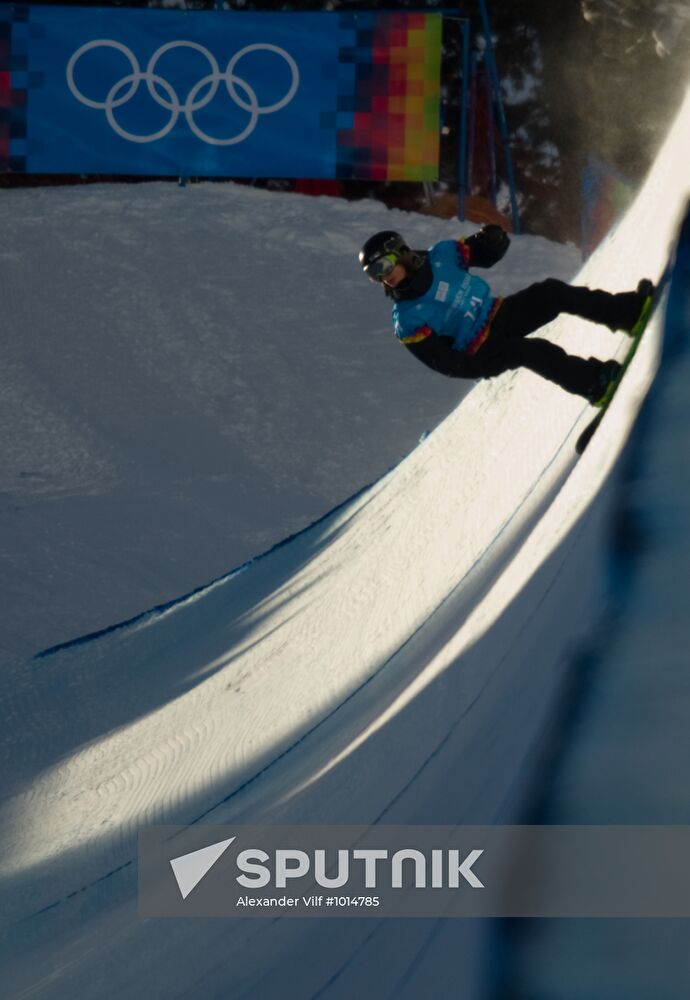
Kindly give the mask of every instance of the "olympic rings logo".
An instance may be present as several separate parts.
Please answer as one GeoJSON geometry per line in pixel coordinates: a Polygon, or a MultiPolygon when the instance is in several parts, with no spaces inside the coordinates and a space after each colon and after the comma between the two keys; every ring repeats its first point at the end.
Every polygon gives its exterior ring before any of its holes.
{"type": "Polygon", "coordinates": [[[152,55],[143,73],[131,49],[121,43],[110,39],[100,39],[83,44],[70,58],[66,73],[69,89],[75,98],[88,107],[104,111],[111,127],[122,138],[134,143],[150,143],[163,138],[171,132],[182,113],[192,132],[203,142],[216,146],[228,146],[240,143],[254,131],[260,116],[274,113],[285,107],[293,99],[299,84],[299,72],[296,62],[290,54],[276,45],[260,43],[245,46],[229,60],[225,72],[221,72],[217,60],[204,46],[192,41],[175,41],[164,44],[152,55]],[[93,100],[81,93],[74,80],[76,64],[88,51],[103,47],[111,48],[123,53],[129,62],[132,71],[112,85],[104,101],[93,100]],[[292,76],[288,91],[281,99],[270,105],[261,107],[253,88],[234,71],[241,58],[258,51],[274,52],[286,62],[292,76]],[[192,49],[201,53],[209,62],[210,72],[191,88],[185,101],[181,102],[173,86],[156,72],[157,64],[164,54],[178,48],[192,49]],[[193,115],[207,106],[214,99],[222,82],[231,100],[250,115],[248,125],[236,135],[226,138],[211,137],[197,125],[193,115]],[[116,120],[115,112],[134,97],[142,83],[146,84],[149,96],[159,105],[171,114],[164,128],[147,135],[137,135],[124,129],[116,120]]]}

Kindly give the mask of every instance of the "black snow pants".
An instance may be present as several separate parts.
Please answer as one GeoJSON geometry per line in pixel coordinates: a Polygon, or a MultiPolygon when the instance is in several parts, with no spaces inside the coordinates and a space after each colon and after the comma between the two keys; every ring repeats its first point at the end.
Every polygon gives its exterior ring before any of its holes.
{"type": "Polygon", "coordinates": [[[556,279],[548,279],[504,298],[492,322],[488,338],[472,358],[467,358],[470,368],[476,368],[476,377],[489,377],[524,366],[572,393],[587,397],[596,394],[604,362],[594,358],[586,359],[568,354],[559,346],[545,339],[526,336],[565,312],[608,326],[611,330],[632,328],[639,314],[642,304],[638,292],[613,293],[570,285],[556,279]]]}

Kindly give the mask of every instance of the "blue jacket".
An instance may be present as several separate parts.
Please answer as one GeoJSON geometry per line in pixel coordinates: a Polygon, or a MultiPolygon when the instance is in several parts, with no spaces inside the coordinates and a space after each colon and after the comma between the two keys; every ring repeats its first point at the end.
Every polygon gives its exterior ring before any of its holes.
{"type": "Polygon", "coordinates": [[[433,245],[428,252],[433,278],[432,284],[426,293],[416,299],[403,299],[395,302],[392,313],[396,336],[403,343],[408,345],[418,343],[427,338],[432,332],[452,339],[454,350],[473,353],[481,344],[491,318],[500,300],[493,296],[487,282],[468,272],[469,252],[462,240],[445,240],[433,245]]]}

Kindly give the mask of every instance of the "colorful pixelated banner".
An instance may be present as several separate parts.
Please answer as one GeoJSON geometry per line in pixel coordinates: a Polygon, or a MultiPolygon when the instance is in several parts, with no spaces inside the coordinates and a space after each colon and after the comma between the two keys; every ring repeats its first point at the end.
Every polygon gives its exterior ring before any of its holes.
{"type": "Polygon", "coordinates": [[[279,177],[430,181],[438,176],[441,37],[441,15],[413,13],[253,13],[38,6],[0,3],[0,169],[4,172],[279,177]]]}

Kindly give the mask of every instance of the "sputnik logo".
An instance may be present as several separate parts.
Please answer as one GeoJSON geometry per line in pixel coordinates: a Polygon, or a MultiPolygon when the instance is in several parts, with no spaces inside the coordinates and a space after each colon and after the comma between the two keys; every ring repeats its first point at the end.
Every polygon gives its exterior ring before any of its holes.
{"type": "Polygon", "coordinates": [[[179,857],[169,860],[183,900],[187,897],[219,859],[236,838],[232,837],[179,857]]]}
{"type": "MultiPolygon", "coordinates": [[[[382,878],[389,888],[398,889],[404,887],[403,863],[414,862],[413,887],[423,889],[429,884],[427,868],[430,863],[431,887],[459,889],[462,880],[473,888],[485,888],[471,867],[484,852],[476,849],[469,852],[463,861],[459,850],[432,849],[430,858],[418,849],[400,849],[391,854],[387,849],[341,849],[337,851],[337,873],[329,874],[326,849],[316,849],[310,854],[304,850],[277,848],[272,855],[261,849],[251,847],[240,852],[236,859],[236,869],[243,873],[235,876],[235,881],[246,888],[262,889],[267,887],[283,889],[303,878],[313,877],[318,884],[326,888],[338,888],[347,885],[351,877],[351,863],[364,863],[359,872],[367,889],[376,888],[382,878]]],[[[237,838],[233,836],[171,860],[170,864],[183,900],[187,897],[237,838]]]]}

